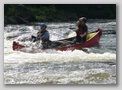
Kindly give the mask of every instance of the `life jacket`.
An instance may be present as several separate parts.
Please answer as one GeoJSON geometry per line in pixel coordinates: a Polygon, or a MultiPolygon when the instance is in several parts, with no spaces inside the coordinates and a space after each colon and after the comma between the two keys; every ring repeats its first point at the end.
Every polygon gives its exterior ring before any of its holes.
{"type": "MultiPolygon", "coordinates": [[[[48,32],[46,29],[45,31],[37,32],[37,40],[40,40],[40,36],[41,37],[47,32],[48,32]]],[[[42,42],[50,41],[49,40],[49,36],[47,39],[42,42]]]]}

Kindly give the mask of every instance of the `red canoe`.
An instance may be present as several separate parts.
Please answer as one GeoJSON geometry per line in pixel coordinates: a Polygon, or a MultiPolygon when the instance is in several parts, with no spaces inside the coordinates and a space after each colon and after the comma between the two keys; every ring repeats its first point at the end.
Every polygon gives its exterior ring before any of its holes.
{"type": "MultiPolygon", "coordinates": [[[[99,41],[101,36],[102,36],[102,29],[101,28],[97,28],[99,29],[93,32],[88,33],[87,36],[87,41],[81,44],[82,43],[76,44],[71,44],[71,42],[76,38],[74,37],[66,39],[59,40],[57,41],[53,41],[52,44],[58,42],[58,44],[58,45],[51,48],[50,49],[58,50],[62,51],[71,50],[79,49],[92,47],[96,45],[96,43],[97,45],[99,41]],[[59,45],[60,42],[62,44],[59,45]]],[[[13,47],[12,45],[13,50],[19,50],[23,48],[24,48],[28,47],[20,44],[18,43],[20,42],[13,41],[13,47]]],[[[46,50],[45,48],[41,48],[39,49],[46,50]]]]}

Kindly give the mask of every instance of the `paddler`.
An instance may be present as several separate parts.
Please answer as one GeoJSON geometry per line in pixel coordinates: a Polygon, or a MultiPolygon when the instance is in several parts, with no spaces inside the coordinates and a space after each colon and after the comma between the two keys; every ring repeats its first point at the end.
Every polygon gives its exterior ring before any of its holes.
{"type": "Polygon", "coordinates": [[[78,28],[75,32],[76,32],[76,40],[73,42],[78,43],[82,43],[86,41],[86,37],[88,30],[88,28],[86,24],[87,20],[85,17],[83,17],[79,18],[79,19],[76,23],[76,24],[78,28]]]}
{"type": "Polygon", "coordinates": [[[43,48],[49,48],[50,47],[50,43],[51,43],[49,39],[49,32],[46,30],[47,26],[45,23],[41,23],[40,25],[40,29],[37,33],[37,37],[33,36],[32,37],[33,41],[36,42],[34,41],[38,41],[42,40],[42,44],[43,48]]]}

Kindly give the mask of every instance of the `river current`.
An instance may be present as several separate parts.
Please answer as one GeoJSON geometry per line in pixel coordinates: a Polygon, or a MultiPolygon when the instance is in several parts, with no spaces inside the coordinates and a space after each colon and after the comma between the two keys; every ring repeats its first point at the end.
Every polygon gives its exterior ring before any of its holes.
{"type": "MultiPolygon", "coordinates": [[[[99,45],[91,48],[86,48],[87,51],[78,50],[70,51],[57,51],[53,50],[39,51],[33,52],[35,53],[30,52],[30,49],[26,49],[23,51],[13,51],[12,48],[12,42],[14,41],[18,41],[22,43],[30,44],[30,42],[22,42],[23,38],[25,40],[31,37],[31,35],[36,35],[39,29],[39,23],[35,23],[31,25],[8,25],[4,27],[4,83],[7,84],[116,84],[116,31],[116,21],[114,20],[101,20],[97,19],[99,20],[89,20],[87,24],[89,33],[90,32],[95,30],[99,27],[103,28],[103,34],[100,40],[99,45]]],[[[74,31],[76,27],[74,22],[59,22],[61,23],[53,22],[52,23],[46,22],[47,26],[48,26],[47,30],[49,31],[50,35],[50,40],[53,40],[52,41],[70,37],[75,36],[75,32],[74,31]]]]}

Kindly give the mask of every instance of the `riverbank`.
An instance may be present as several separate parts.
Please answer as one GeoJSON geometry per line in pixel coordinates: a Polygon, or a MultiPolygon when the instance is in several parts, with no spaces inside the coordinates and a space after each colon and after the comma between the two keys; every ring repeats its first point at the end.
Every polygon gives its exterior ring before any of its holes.
{"type": "Polygon", "coordinates": [[[116,4],[20,4],[5,4],[4,7],[4,25],[11,24],[28,24],[32,22],[62,22],[75,21],[79,18],[83,16],[87,17],[89,19],[115,19],[116,17],[116,4]]]}

